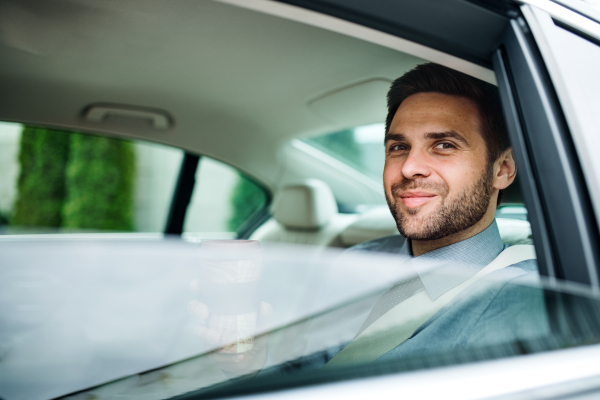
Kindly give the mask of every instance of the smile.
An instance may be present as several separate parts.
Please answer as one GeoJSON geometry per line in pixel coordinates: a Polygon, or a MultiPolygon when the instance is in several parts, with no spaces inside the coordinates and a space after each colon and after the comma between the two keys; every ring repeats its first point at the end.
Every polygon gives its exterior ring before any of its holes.
{"type": "Polygon", "coordinates": [[[399,195],[405,207],[409,208],[413,208],[420,207],[427,203],[437,196],[437,195],[425,192],[409,192],[399,195]]]}

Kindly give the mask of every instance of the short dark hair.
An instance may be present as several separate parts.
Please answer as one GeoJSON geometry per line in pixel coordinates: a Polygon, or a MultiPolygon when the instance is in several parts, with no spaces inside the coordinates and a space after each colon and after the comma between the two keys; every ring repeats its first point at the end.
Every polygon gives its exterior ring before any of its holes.
{"type": "Polygon", "coordinates": [[[493,164],[504,151],[510,147],[505,121],[502,112],[498,89],[493,85],[452,69],[433,63],[427,63],[419,65],[393,82],[388,92],[387,97],[388,112],[386,120],[386,136],[389,131],[393,119],[401,103],[409,96],[420,93],[439,93],[467,98],[473,101],[478,107],[482,124],[482,134],[486,143],[488,162],[493,164]]]}

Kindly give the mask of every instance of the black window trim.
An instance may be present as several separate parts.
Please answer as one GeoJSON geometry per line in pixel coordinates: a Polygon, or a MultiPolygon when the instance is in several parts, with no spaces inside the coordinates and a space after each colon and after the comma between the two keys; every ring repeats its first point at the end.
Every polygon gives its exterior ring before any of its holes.
{"type": "Polygon", "coordinates": [[[181,236],[183,229],[188,206],[191,199],[196,181],[195,177],[201,156],[185,152],[181,164],[173,195],[164,233],[168,235],[176,235],[181,236]]]}

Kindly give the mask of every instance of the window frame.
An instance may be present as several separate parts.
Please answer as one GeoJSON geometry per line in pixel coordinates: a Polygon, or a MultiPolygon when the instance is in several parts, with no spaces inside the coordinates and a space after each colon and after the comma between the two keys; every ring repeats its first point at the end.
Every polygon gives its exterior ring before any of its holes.
{"type": "Polygon", "coordinates": [[[518,164],[525,176],[521,184],[526,203],[530,206],[532,227],[541,273],[548,276],[588,285],[597,289],[599,285],[597,271],[600,264],[600,255],[595,246],[600,240],[589,192],[583,177],[583,173],[564,114],[546,67],[530,29],[524,18],[513,19],[506,32],[501,45],[493,57],[511,141],[520,144],[514,148],[518,164]]]}

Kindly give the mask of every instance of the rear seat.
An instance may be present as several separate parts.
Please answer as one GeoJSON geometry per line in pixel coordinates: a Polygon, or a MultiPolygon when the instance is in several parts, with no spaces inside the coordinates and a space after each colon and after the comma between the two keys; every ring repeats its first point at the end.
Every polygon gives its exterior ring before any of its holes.
{"type": "Polygon", "coordinates": [[[391,235],[399,234],[394,220],[387,206],[380,206],[371,209],[363,213],[340,234],[340,241],[344,247],[350,247],[360,243],[391,235]]]}
{"type": "Polygon", "coordinates": [[[344,231],[347,226],[356,220],[357,215],[351,214],[338,214],[335,198],[329,187],[325,182],[314,179],[306,179],[287,185],[279,190],[275,200],[273,217],[255,231],[250,238],[266,243],[271,242],[323,246],[345,247],[340,239],[340,233],[344,231]]]}

